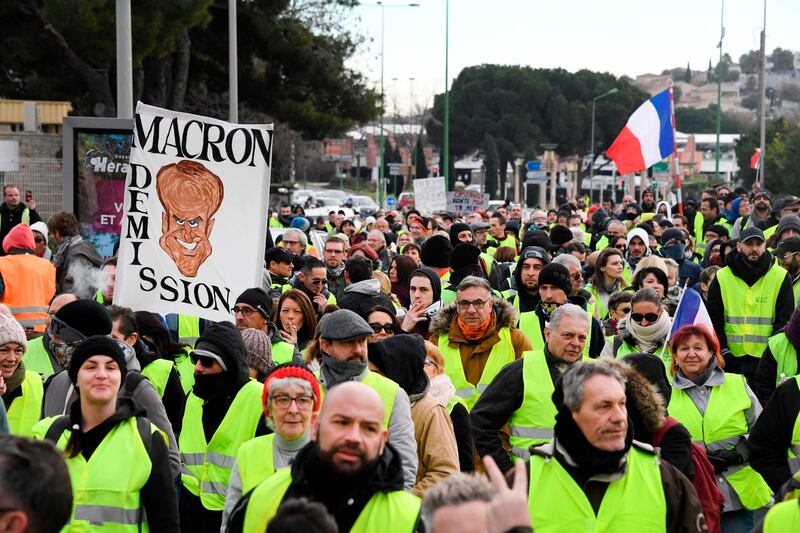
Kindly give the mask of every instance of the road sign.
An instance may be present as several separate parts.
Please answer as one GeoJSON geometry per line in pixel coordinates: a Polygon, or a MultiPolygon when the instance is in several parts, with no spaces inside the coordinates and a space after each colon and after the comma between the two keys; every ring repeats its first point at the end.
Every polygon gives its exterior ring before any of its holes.
{"type": "Polygon", "coordinates": [[[397,200],[395,196],[389,196],[386,197],[385,201],[387,208],[391,209],[395,207],[397,203],[397,200]]]}
{"type": "Polygon", "coordinates": [[[389,174],[392,176],[397,176],[402,175],[401,167],[403,167],[403,163],[388,163],[387,165],[389,168],[389,174]]]}
{"type": "Polygon", "coordinates": [[[526,165],[526,169],[529,173],[531,172],[540,171],[541,169],[541,161],[537,161],[533,160],[531,161],[527,161],[526,165]]]}
{"type": "Polygon", "coordinates": [[[534,182],[539,183],[547,181],[547,176],[545,172],[528,171],[526,174],[526,178],[527,182],[534,182]]]}

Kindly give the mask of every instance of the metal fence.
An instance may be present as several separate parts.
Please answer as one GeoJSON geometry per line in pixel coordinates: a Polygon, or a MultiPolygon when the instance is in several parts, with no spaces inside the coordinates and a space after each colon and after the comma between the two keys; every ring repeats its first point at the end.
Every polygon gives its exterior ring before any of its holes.
{"type": "Polygon", "coordinates": [[[62,177],[63,171],[61,158],[32,158],[20,157],[18,171],[0,172],[0,179],[2,185],[13,184],[19,187],[21,199],[24,203],[26,191],[31,191],[37,206],[37,211],[44,222],[55,212],[62,210],[62,177]]]}

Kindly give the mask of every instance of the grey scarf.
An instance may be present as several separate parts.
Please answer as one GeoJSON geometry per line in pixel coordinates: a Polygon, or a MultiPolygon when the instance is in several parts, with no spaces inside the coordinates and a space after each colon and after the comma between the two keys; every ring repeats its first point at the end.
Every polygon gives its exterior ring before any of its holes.
{"type": "Polygon", "coordinates": [[[66,258],[67,250],[74,244],[82,241],[82,236],[78,235],[62,238],[58,245],[56,252],[52,260],[53,265],[57,268],[61,268],[66,258]]]}
{"type": "Polygon", "coordinates": [[[324,383],[327,389],[344,382],[353,380],[361,375],[367,368],[368,362],[343,361],[335,359],[327,355],[323,354],[321,367],[320,368],[324,383]]]}

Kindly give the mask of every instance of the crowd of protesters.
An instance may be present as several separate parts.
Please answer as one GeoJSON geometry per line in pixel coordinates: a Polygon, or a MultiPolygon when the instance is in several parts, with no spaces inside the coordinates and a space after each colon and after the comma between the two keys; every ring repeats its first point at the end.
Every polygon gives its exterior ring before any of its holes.
{"type": "Polygon", "coordinates": [[[666,531],[683,532],[796,531],[800,526],[800,388],[797,351],[800,346],[800,197],[718,186],[678,205],[657,200],[652,190],[592,205],[583,198],[568,199],[557,209],[528,211],[511,203],[482,213],[424,213],[412,208],[351,219],[335,209],[326,218],[307,219],[301,206],[280,205],[269,219],[262,285],[238,294],[229,321],[213,323],[190,315],[160,315],[115,304],[116,257],[101,259],[70,212],[58,212],[42,223],[33,202],[22,204],[16,186],[6,185],[0,213],[0,395],[0,531],[78,531],[229,532],[298,531],[666,531]]]}

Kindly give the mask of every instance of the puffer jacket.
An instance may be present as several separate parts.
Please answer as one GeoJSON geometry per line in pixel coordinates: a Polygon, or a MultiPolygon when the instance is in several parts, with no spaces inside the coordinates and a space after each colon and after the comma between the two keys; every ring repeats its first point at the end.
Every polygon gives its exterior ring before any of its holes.
{"type": "Polygon", "coordinates": [[[458,346],[465,375],[467,381],[477,385],[492,349],[500,340],[498,332],[502,327],[509,327],[511,340],[516,358],[521,358],[524,352],[531,349],[531,344],[527,337],[519,330],[514,327],[518,320],[518,313],[511,304],[493,296],[493,304],[494,312],[491,324],[484,338],[476,342],[468,341],[460,329],[456,319],[457,310],[455,302],[443,307],[432,320],[430,328],[431,334],[430,341],[437,345],[440,337],[445,336],[449,339],[450,343],[458,346]]]}

